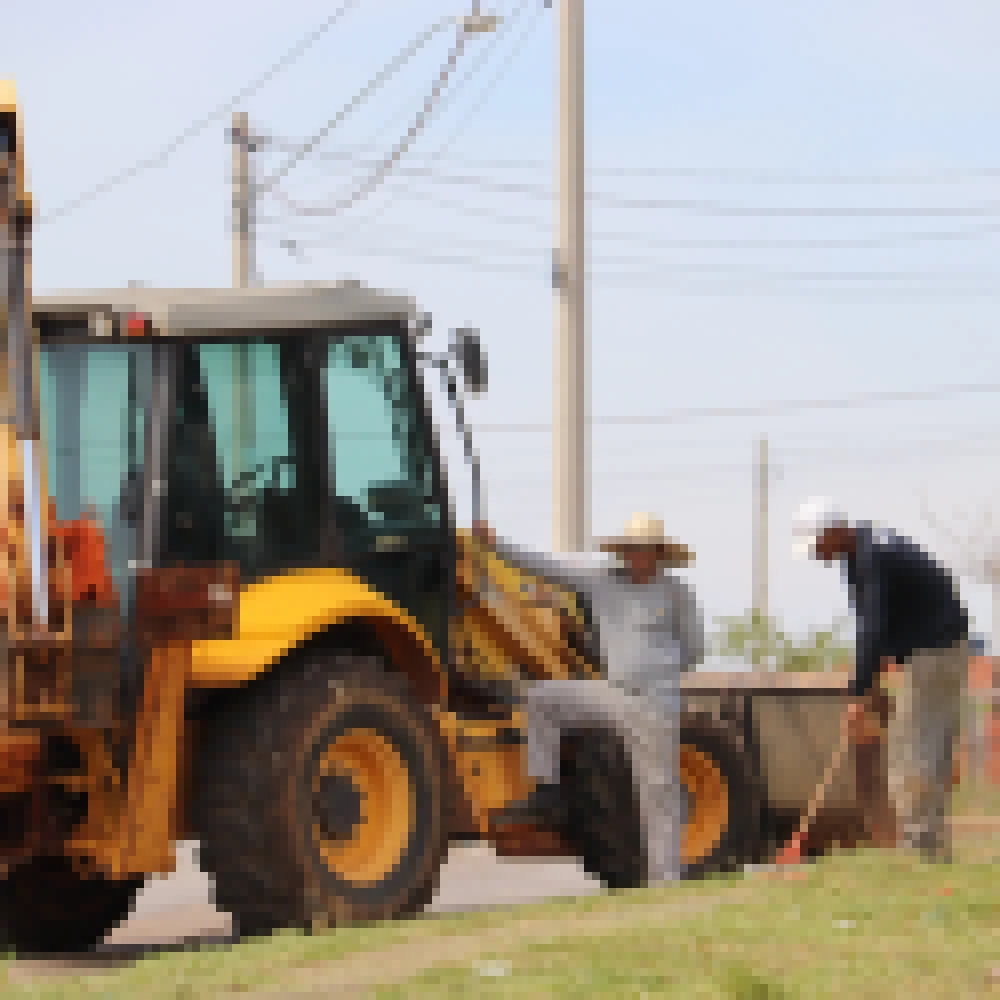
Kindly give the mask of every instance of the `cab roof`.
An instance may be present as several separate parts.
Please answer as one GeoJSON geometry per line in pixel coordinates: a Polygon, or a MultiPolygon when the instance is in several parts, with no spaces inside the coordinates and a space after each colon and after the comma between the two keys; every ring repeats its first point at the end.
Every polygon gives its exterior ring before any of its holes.
{"type": "Polygon", "coordinates": [[[418,338],[423,331],[422,315],[411,297],[374,290],[355,280],[333,283],[277,284],[245,289],[213,288],[173,289],[142,287],[100,290],[65,291],[33,298],[34,323],[45,328],[72,327],[99,336],[109,331],[114,321],[136,314],[148,317],[153,336],[206,336],[269,330],[289,330],[380,322],[403,323],[418,338]]]}

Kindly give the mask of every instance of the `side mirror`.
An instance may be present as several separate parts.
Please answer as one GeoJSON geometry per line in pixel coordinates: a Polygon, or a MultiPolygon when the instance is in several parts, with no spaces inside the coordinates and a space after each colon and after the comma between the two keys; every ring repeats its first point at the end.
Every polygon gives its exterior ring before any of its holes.
{"type": "Polygon", "coordinates": [[[487,388],[488,376],[486,355],[477,330],[470,328],[463,328],[454,331],[452,339],[452,352],[460,370],[465,390],[472,395],[484,394],[487,388]]]}

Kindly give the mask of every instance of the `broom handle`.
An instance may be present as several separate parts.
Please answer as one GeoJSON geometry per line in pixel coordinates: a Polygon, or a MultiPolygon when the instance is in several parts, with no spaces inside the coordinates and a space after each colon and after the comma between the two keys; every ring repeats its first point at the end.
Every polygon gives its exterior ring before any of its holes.
{"type": "Polygon", "coordinates": [[[796,835],[797,839],[802,839],[808,831],[824,801],[832,784],[833,779],[839,770],[843,758],[850,744],[850,728],[844,725],[839,744],[827,767],[820,785],[815,792],[801,821],[796,835]]]}

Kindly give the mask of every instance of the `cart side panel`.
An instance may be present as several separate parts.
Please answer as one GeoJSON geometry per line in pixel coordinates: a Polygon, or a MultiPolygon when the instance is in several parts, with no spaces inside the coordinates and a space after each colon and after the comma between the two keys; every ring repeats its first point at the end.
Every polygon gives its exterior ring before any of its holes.
{"type": "MultiPolygon", "coordinates": [[[[840,723],[845,697],[836,694],[806,695],[799,692],[757,694],[753,699],[754,733],[760,756],[762,775],[770,802],[776,808],[800,811],[805,809],[820,783],[840,741],[840,723]]],[[[854,755],[851,750],[842,760],[839,772],[826,796],[825,805],[828,810],[852,808],[855,800],[854,755]]]]}

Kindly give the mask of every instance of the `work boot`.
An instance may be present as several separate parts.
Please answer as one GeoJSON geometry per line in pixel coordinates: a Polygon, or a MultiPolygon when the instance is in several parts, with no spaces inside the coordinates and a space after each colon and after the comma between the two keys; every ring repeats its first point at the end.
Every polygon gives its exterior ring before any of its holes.
{"type": "Polygon", "coordinates": [[[547,827],[560,826],[565,819],[565,803],[559,783],[540,783],[526,798],[511,804],[490,818],[490,825],[498,830],[513,826],[519,826],[528,824],[547,827]]]}

